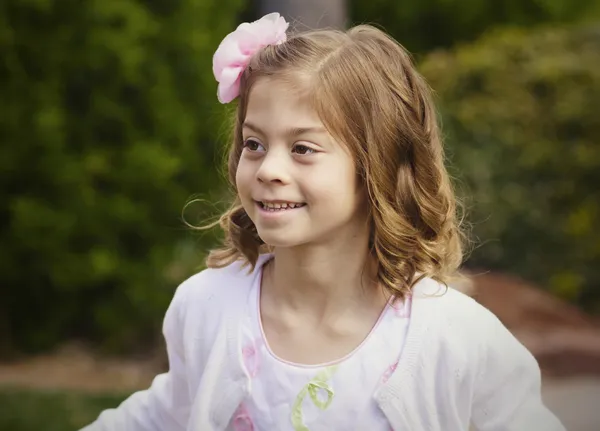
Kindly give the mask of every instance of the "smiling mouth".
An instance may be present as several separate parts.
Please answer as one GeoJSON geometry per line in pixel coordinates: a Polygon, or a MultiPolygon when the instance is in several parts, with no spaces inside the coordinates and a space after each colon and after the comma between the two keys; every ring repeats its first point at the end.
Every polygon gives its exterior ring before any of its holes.
{"type": "Polygon", "coordinates": [[[288,210],[293,209],[300,208],[306,205],[305,203],[290,203],[292,202],[286,203],[287,202],[276,203],[257,201],[258,206],[262,209],[266,211],[273,212],[288,210]]]}

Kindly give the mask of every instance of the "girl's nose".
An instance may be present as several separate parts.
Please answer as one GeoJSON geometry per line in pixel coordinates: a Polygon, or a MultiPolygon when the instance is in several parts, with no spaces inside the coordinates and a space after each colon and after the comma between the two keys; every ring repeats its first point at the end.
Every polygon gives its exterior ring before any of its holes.
{"type": "Polygon", "coordinates": [[[261,162],[257,172],[257,178],[260,182],[269,183],[280,183],[284,184],[289,182],[289,169],[288,171],[289,156],[286,152],[278,150],[272,150],[267,153],[261,162]]]}

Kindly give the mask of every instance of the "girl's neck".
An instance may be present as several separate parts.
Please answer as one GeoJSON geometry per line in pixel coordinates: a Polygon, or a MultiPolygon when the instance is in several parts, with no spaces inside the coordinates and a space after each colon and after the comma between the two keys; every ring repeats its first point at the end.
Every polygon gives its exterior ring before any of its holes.
{"type": "Polygon", "coordinates": [[[263,282],[263,295],[268,295],[272,304],[291,312],[300,314],[316,323],[331,319],[337,316],[363,308],[379,307],[386,302],[384,293],[376,280],[377,267],[365,244],[342,244],[334,249],[330,246],[320,245],[274,249],[274,260],[267,265],[263,282]]]}

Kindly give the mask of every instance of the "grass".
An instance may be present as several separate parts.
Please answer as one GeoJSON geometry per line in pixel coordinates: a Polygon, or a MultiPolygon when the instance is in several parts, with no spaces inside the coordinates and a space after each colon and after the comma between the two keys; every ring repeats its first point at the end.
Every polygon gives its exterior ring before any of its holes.
{"type": "Polygon", "coordinates": [[[114,394],[102,395],[60,391],[45,391],[14,388],[0,388],[0,431],[75,431],[92,422],[105,409],[118,406],[127,396],[114,394]]]}

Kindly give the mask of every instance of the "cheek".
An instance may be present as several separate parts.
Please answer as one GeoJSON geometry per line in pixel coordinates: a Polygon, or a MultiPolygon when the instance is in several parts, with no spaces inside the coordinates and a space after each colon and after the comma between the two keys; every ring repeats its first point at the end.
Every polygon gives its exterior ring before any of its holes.
{"type": "Polygon", "coordinates": [[[328,207],[344,207],[353,206],[359,195],[358,185],[354,168],[344,163],[329,164],[325,169],[320,169],[318,173],[314,172],[309,176],[312,186],[310,189],[312,195],[323,203],[328,207]]]}
{"type": "Polygon", "coordinates": [[[250,181],[248,177],[248,169],[238,169],[236,172],[236,181],[237,195],[242,205],[246,211],[250,211],[250,207],[253,205],[252,196],[252,191],[250,185],[250,181]]]}
{"type": "Polygon", "coordinates": [[[237,190],[240,190],[244,183],[242,176],[242,174],[238,164],[238,167],[236,171],[235,182],[237,190]]]}
{"type": "Polygon", "coordinates": [[[252,174],[248,164],[241,159],[238,165],[236,172],[236,186],[239,193],[241,194],[247,191],[249,187],[250,178],[252,174]]]}

